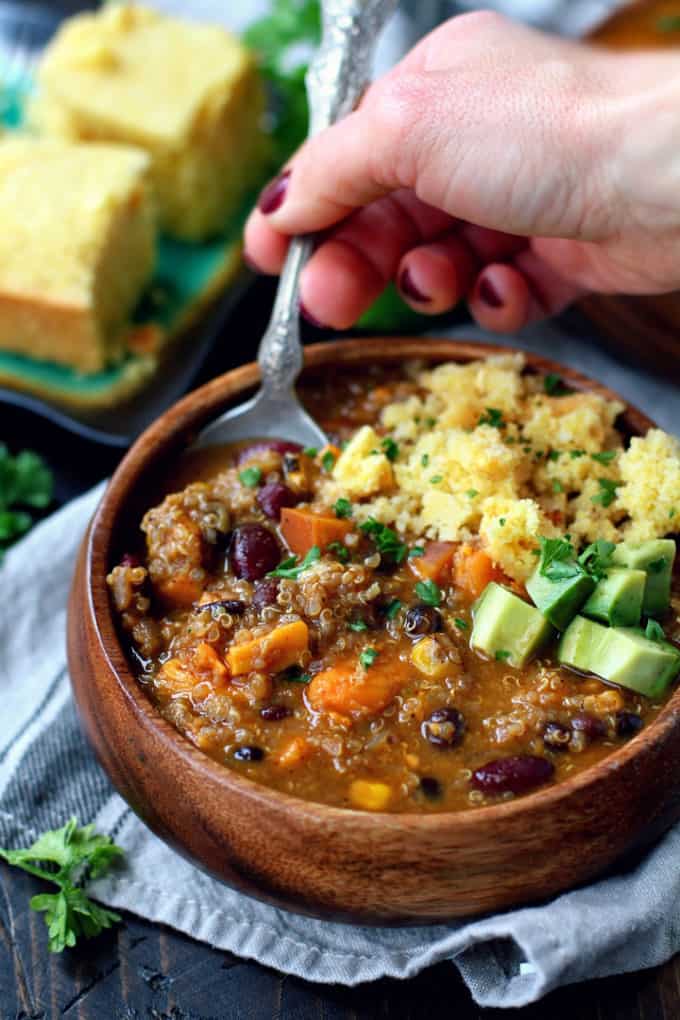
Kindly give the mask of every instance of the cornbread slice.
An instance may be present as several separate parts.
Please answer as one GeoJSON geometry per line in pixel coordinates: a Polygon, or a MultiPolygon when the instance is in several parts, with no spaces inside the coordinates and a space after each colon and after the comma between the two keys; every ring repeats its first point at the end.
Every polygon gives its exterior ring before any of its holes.
{"type": "Polygon", "coordinates": [[[197,241],[220,232],[252,186],[254,170],[261,170],[266,150],[261,123],[264,109],[264,90],[252,55],[223,28],[169,18],[139,5],[109,4],[99,12],[79,15],[66,21],[47,50],[38,74],[39,90],[30,118],[41,133],[72,139],[109,141],[137,145],[147,150],[152,162],[152,177],[159,204],[161,230],[179,239],[197,241]]]}
{"type": "Polygon", "coordinates": [[[141,150],[117,146],[77,144],[9,138],[0,144],[0,350],[68,366],[82,373],[95,373],[119,360],[126,348],[129,317],[153,271],[155,255],[155,220],[152,197],[147,182],[149,159],[141,150]]]}

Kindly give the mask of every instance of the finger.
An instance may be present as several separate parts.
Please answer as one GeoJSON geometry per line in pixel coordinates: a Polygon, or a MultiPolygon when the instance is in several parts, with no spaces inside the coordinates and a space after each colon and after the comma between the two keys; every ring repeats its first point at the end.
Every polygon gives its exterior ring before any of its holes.
{"type": "Polygon", "coordinates": [[[469,301],[470,312],[482,327],[499,332],[515,332],[530,323],[561,312],[570,304],[586,293],[584,289],[569,283],[556,273],[531,250],[526,250],[517,255],[511,264],[495,264],[487,265],[475,282],[469,301]]]}
{"type": "Polygon", "coordinates": [[[404,300],[416,310],[424,314],[440,314],[455,306],[469,292],[479,267],[477,258],[462,236],[454,234],[440,240],[416,247],[407,252],[401,260],[397,274],[398,288],[404,300]]]}
{"type": "Polygon", "coordinates": [[[255,270],[262,273],[273,275],[279,273],[286,256],[290,239],[285,235],[274,229],[260,213],[254,211],[249,217],[244,230],[244,257],[247,263],[255,270]]]}

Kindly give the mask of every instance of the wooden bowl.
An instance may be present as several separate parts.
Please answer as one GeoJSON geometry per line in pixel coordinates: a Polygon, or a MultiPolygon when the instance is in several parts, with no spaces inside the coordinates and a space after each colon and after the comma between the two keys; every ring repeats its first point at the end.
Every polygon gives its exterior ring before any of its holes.
{"type": "MultiPolygon", "coordinates": [[[[251,364],[227,373],[181,400],[143,434],[122,461],[105,494],[81,547],[69,605],[68,658],[75,694],[85,728],[106,771],[123,797],[157,835],[216,877],[237,888],[281,906],[317,915],[379,923],[435,921],[505,908],[553,894],[591,878],[631,848],[649,842],[680,816],[680,689],[652,724],[604,761],[566,781],[520,799],[462,813],[416,814],[367,813],[306,802],[247,780],[205,756],[164,720],[138,684],[117,630],[104,578],[136,530],[143,510],[153,503],[167,468],[203,424],[250,391],[257,381],[257,365],[251,364]]],[[[443,340],[388,338],[322,343],[306,349],[306,369],[335,371],[339,366],[400,363],[415,356],[433,362],[468,361],[508,349],[443,340]]],[[[575,372],[528,353],[528,369],[561,374],[573,388],[594,390],[611,399],[615,394],[575,372]]],[[[631,407],[621,416],[624,433],[643,434],[652,422],[631,407]]]]}

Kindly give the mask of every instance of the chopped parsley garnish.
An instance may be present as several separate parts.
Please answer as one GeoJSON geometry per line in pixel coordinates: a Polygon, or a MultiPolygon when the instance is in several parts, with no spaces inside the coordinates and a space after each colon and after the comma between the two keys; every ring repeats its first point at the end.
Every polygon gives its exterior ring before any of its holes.
{"type": "Polygon", "coordinates": [[[460,631],[465,631],[469,629],[469,624],[464,619],[456,617],[454,620],[455,625],[460,631]]]}
{"type": "Polygon", "coordinates": [[[352,503],[347,499],[341,496],[334,504],[333,509],[337,518],[344,519],[351,518],[353,510],[352,503]]]}
{"type": "Polygon", "coordinates": [[[429,454],[426,453],[422,455],[421,460],[421,466],[426,467],[428,466],[429,462],[429,454]]]}
{"type": "Polygon", "coordinates": [[[258,467],[251,467],[243,469],[239,474],[239,478],[242,484],[249,488],[254,488],[258,486],[262,478],[262,470],[258,467]]]}
{"type": "Polygon", "coordinates": [[[605,478],[598,478],[598,484],[601,491],[590,499],[595,504],[599,504],[606,508],[609,507],[616,497],[619,483],[605,478]]]}
{"type": "Polygon", "coordinates": [[[387,459],[393,462],[397,459],[399,452],[398,444],[390,437],[385,437],[381,442],[381,446],[387,459]]]}
{"type": "Polygon", "coordinates": [[[29,530],[33,522],[33,516],[30,510],[46,508],[51,502],[53,490],[53,476],[40,456],[30,451],[24,451],[12,457],[5,445],[0,444],[0,562],[2,559],[4,550],[16,539],[29,530]]]}
{"type": "Polygon", "coordinates": [[[560,493],[564,492],[564,487],[561,481],[557,479],[553,479],[552,484],[552,488],[554,493],[560,493]]]}
{"type": "Polygon", "coordinates": [[[500,519],[499,517],[499,526],[504,527],[506,523],[506,519],[505,517],[501,517],[500,519]]]}
{"type": "Polygon", "coordinates": [[[443,476],[441,475],[434,475],[429,480],[431,484],[438,484],[443,481],[443,476]]]}
{"type": "Polygon", "coordinates": [[[424,547],[420,546],[414,546],[409,550],[408,557],[409,559],[422,557],[425,553],[424,547]]]}
{"type": "Polygon", "coordinates": [[[348,628],[353,631],[360,632],[368,630],[368,626],[366,622],[362,619],[356,619],[348,622],[348,628]]]}
{"type": "Polygon", "coordinates": [[[611,462],[616,456],[617,451],[613,450],[607,450],[609,451],[604,451],[592,453],[590,455],[593,460],[599,463],[606,464],[611,462]]]}
{"type": "Polygon", "coordinates": [[[564,383],[561,377],[555,373],[547,373],[543,380],[545,393],[551,396],[563,396],[572,392],[564,383]]]}
{"type": "Polygon", "coordinates": [[[275,570],[269,572],[266,576],[297,580],[300,574],[311,566],[320,559],[321,551],[319,546],[312,546],[308,551],[303,560],[298,564],[296,556],[292,556],[283,560],[275,570]]]}
{"type": "Polygon", "coordinates": [[[336,460],[335,455],[331,450],[327,450],[323,455],[321,459],[321,464],[324,471],[329,472],[333,469],[336,460]]]}
{"type": "Polygon", "coordinates": [[[495,653],[495,659],[498,661],[505,661],[510,658],[511,652],[506,650],[497,650],[495,653]]]}
{"type": "Polygon", "coordinates": [[[432,580],[420,581],[416,584],[414,589],[416,594],[425,604],[436,607],[440,605],[441,601],[441,591],[438,585],[432,580]]]}
{"type": "Polygon", "coordinates": [[[303,449],[302,453],[311,458],[315,458],[318,453],[318,448],[309,446],[303,449]]]}
{"type": "Polygon", "coordinates": [[[649,619],[645,629],[645,637],[649,640],[657,642],[665,641],[666,637],[663,629],[658,622],[652,619],[649,619]]]}
{"type": "Polygon", "coordinates": [[[539,568],[541,575],[553,581],[559,581],[576,576],[584,571],[576,561],[574,549],[570,541],[563,539],[551,539],[539,536],[541,558],[539,568]]]}
{"type": "Polygon", "coordinates": [[[374,542],[379,553],[386,558],[398,564],[404,561],[408,553],[408,546],[402,542],[394,530],[370,517],[360,525],[360,530],[371,537],[374,542]]]}
{"type": "Polygon", "coordinates": [[[80,937],[92,938],[121,920],[118,914],[102,907],[90,899],[80,885],[84,878],[97,878],[105,874],[113,863],[124,855],[122,849],[114,844],[110,837],[96,833],[93,824],[80,828],[74,817],[61,828],[44,832],[28,849],[0,850],[0,856],[10,864],[58,887],[57,893],[43,893],[33,896],[30,901],[31,909],[44,913],[49,935],[48,950],[56,953],[73,946],[80,937]]]}
{"type": "Polygon", "coordinates": [[[569,455],[571,459],[577,459],[586,455],[586,451],[582,449],[577,448],[569,450],[569,455]]]}
{"type": "Polygon", "coordinates": [[[350,558],[350,553],[345,545],[338,541],[334,541],[328,544],[327,549],[330,552],[334,553],[336,557],[340,562],[345,563],[349,562],[350,558]]]}
{"type": "Polygon", "coordinates": [[[547,459],[550,461],[556,462],[561,455],[561,451],[553,449],[548,452],[547,459]]]}
{"type": "Polygon", "coordinates": [[[312,680],[311,675],[301,671],[299,667],[293,666],[278,675],[277,679],[285,682],[307,684],[312,680]]]}
{"type": "Polygon", "coordinates": [[[479,491],[473,488],[470,489],[466,491],[466,495],[469,499],[473,499],[477,497],[479,495],[479,491]]]}
{"type": "Polygon", "coordinates": [[[393,599],[388,605],[385,610],[385,616],[389,619],[393,619],[399,611],[401,607],[402,603],[399,599],[393,599]]]}
{"type": "Polygon", "coordinates": [[[362,666],[366,669],[373,665],[377,658],[379,653],[376,649],[368,647],[363,650],[359,656],[359,660],[362,666]]]}
{"type": "Polygon", "coordinates": [[[495,428],[502,429],[506,427],[506,423],[504,420],[502,411],[495,408],[487,407],[484,414],[481,415],[478,421],[478,426],[485,425],[495,428]]]}
{"type": "Polygon", "coordinates": [[[433,417],[426,417],[425,422],[426,427],[431,428],[432,428],[436,425],[437,421],[437,419],[433,417]]]}
{"type": "Polygon", "coordinates": [[[578,562],[584,569],[589,574],[597,581],[602,579],[607,576],[605,571],[611,562],[611,558],[615,548],[615,544],[607,540],[599,539],[587,546],[578,558],[578,562]]]}
{"type": "Polygon", "coordinates": [[[671,508],[668,514],[668,518],[671,519],[675,517],[677,511],[676,508],[671,508]]]}
{"type": "Polygon", "coordinates": [[[667,560],[664,556],[650,562],[647,566],[647,570],[653,574],[660,573],[666,568],[667,564],[667,560]]]}

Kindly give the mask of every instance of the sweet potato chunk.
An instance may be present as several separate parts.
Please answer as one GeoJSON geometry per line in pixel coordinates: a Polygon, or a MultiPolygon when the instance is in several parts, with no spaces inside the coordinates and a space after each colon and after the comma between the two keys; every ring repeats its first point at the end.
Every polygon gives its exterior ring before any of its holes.
{"type": "Polygon", "coordinates": [[[502,581],[506,580],[504,573],[483,550],[475,549],[470,546],[462,546],[456,558],[455,571],[455,582],[457,586],[469,593],[472,598],[477,599],[491,581],[502,581]]]}
{"type": "Polygon", "coordinates": [[[266,635],[231,647],[227,655],[227,664],[232,676],[239,676],[255,670],[270,673],[279,672],[299,662],[301,654],[308,648],[308,627],[303,621],[296,621],[278,627],[266,635]]]}
{"type": "Polygon", "coordinates": [[[324,713],[335,712],[341,715],[356,718],[377,715],[387,707],[406,682],[409,672],[409,666],[392,654],[386,653],[381,654],[371,666],[366,668],[354,657],[341,660],[330,667],[318,673],[312,680],[307,690],[308,700],[314,710],[324,713]]]}
{"type": "Polygon", "coordinates": [[[174,607],[188,608],[200,598],[202,590],[200,584],[188,576],[179,574],[156,582],[156,592],[169,606],[174,607]]]}
{"type": "Polygon", "coordinates": [[[303,556],[314,546],[318,546],[323,552],[330,543],[336,541],[343,542],[346,536],[352,529],[352,522],[313,512],[308,509],[290,508],[284,507],[281,512],[281,533],[287,545],[295,554],[303,556]]]}
{"type": "Polygon", "coordinates": [[[276,764],[281,768],[285,769],[294,768],[306,761],[314,752],[314,747],[303,736],[295,736],[286,742],[276,755],[276,764]]]}
{"type": "Polygon", "coordinates": [[[423,555],[409,559],[409,566],[416,576],[424,580],[432,580],[439,585],[449,580],[453,558],[456,548],[456,544],[451,542],[430,542],[425,545],[425,551],[423,555]]]}

